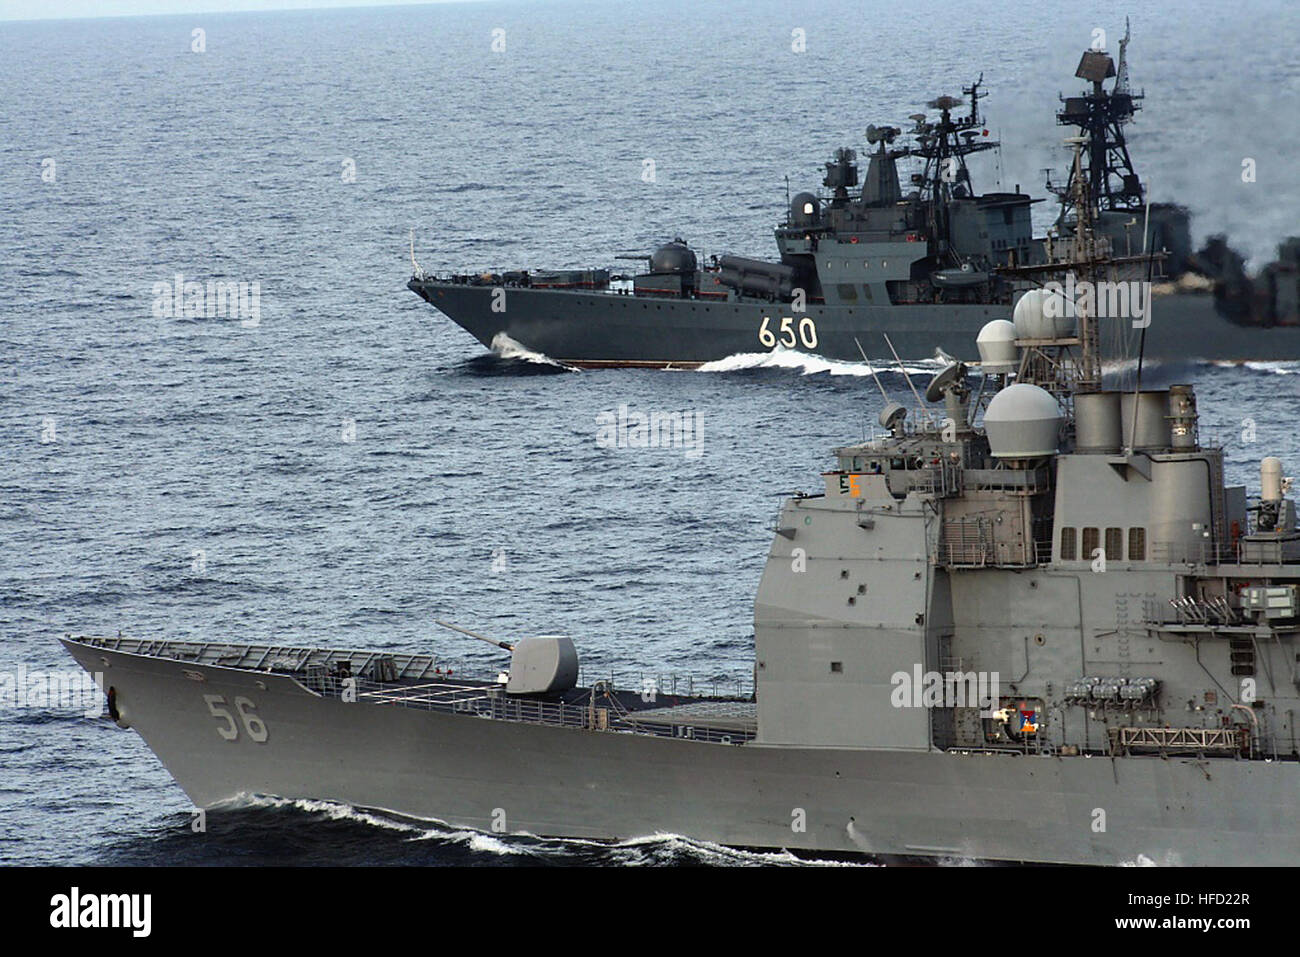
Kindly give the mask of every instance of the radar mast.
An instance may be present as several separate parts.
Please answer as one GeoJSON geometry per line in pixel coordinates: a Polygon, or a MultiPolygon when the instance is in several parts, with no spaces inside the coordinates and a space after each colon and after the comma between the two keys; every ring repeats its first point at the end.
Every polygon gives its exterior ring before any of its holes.
{"type": "Polygon", "coordinates": [[[1062,97],[1063,107],[1057,114],[1058,125],[1078,127],[1080,136],[1088,136],[1085,162],[1072,168],[1069,179],[1064,186],[1047,181],[1047,188],[1058,196],[1061,202],[1060,223],[1067,230],[1077,214],[1075,177],[1085,177],[1096,210],[1136,213],[1143,207],[1145,189],[1135,170],[1126,145],[1124,127],[1140,108],[1144,93],[1130,92],[1126,49],[1130,40],[1129,24],[1126,18],[1126,33],[1120,43],[1119,67],[1102,48],[1085,50],[1074,75],[1091,83],[1091,89],[1078,96],[1062,97]],[[1104,82],[1113,77],[1115,81],[1110,90],[1105,89],[1104,82]]]}
{"type": "Polygon", "coordinates": [[[978,104],[987,94],[979,92],[983,78],[982,73],[974,83],[962,89],[963,96],[971,98],[969,115],[954,117],[952,112],[964,104],[963,98],[942,95],[928,102],[927,107],[941,111],[939,119],[931,123],[921,114],[914,115],[915,127],[910,131],[917,144],[898,154],[917,156],[924,160],[923,172],[913,177],[913,183],[918,187],[922,201],[927,205],[930,234],[936,238],[936,258],[960,262],[953,249],[948,209],[952,200],[972,197],[974,193],[966,157],[971,154],[996,148],[1000,143],[987,138],[989,132],[983,127],[978,104]]]}

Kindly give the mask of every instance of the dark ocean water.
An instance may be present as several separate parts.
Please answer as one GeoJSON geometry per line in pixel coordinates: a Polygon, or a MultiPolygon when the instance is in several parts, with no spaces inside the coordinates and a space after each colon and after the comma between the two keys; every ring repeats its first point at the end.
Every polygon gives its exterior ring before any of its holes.
{"type": "MultiPolygon", "coordinates": [[[[696,4],[671,0],[653,5],[544,3],[0,24],[0,619],[0,671],[71,668],[55,637],[67,632],[436,651],[492,668],[491,650],[434,628],[438,616],[498,634],[569,633],[592,670],[745,677],[752,662],[751,606],[781,492],[816,488],[831,446],[860,438],[881,404],[863,366],[808,359],[781,364],[740,357],[703,372],[565,372],[543,362],[494,357],[406,290],[409,229],[426,269],[601,264],[679,233],[708,250],[768,256],[785,189],[808,186],[834,146],[858,145],[867,122],[898,122],[922,102],[986,74],[988,125],[1004,139],[1000,179],[1041,195],[1041,166],[1063,166],[1053,114],[1095,26],[1122,33],[1122,15],[1101,4],[696,4]],[[627,402],[633,409],[694,412],[703,422],[703,454],[598,448],[595,416],[627,402]],[[154,316],[154,285],[175,277],[260,282],[260,324],[154,316]],[[807,30],[807,53],[790,52],[791,29],[807,30]],[[643,159],[656,159],[656,184],[642,182],[643,159]],[[206,52],[191,52],[193,28],[205,30],[206,52]],[[506,51],[491,52],[496,27],[505,28],[506,51]]],[[[790,857],[734,853],[662,835],[615,848],[478,835],[324,805],[268,802],[213,817],[206,836],[191,834],[188,801],[136,736],[61,708],[0,710],[0,861],[30,863],[783,863],[790,857]]],[[[1132,77],[1151,97],[1131,135],[1135,157],[1157,200],[1179,199],[1193,208],[1197,238],[1221,229],[1261,262],[1297,224],[1300,136],[1290,118],[1300,90],[1300,16],[1289,2],[1230,5],[1196,0],[1170,7],[1133,3],[1132,77]],[[1257,159],[1258,183],[1240,183],[1242,157],[1257,159]]],[[[1150,371],[1147,382],[1195,381],[1204,425],[1228,446],[1232,481],[1247,483],[1265,453],[1294,463],[1299,362],[1224,368],[1196,363],[1150,371]]],[[[993,162],[975,170],[981,187],[998,175],[993,162]]]]}

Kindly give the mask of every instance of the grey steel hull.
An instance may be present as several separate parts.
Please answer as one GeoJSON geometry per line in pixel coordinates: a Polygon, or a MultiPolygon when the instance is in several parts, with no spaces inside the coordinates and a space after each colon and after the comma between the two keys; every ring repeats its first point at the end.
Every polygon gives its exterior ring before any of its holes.
{"type": "MultiPolygon", "coordinates": [[[[777,339],[782,315],[813,320],[816,346],[810,347],[791,332],[796,347],[833,360],[859,360],[858,341],[872,359],[889,356],[882,336],[886,333],[904,360],[932,359],[936,345],[960,359],[977,360],[972,343],[983,324],[995,318],[1010,319],[1008,307],[998,305],[810,306],[805,314],[791,314],[788,304],[741,301],[674,300],[605,293],[506,287],[502,311],[493,311],[493,287],[414,279],[408,286],[489,348],[500,333],[531,350],[574,366],[694,366],[739,354],[769,351],[760,336],[764,318],[777,339]]],[[[1300,359],[1300,327],[1250,327],[1234,324],[1218,314],[1210,295],[1178,294],[1157,297],[1145,345],[1148,360],[1278,361],[1300,359]]]]}
{"type": "Polygon", "coordinates": [[[1188,865],[1293,865],[1300,862],[1300,763],[1234,760],[1026,756],[727,744],[516,723],[319,697],[288,676],[118,652],[65,639],[64,644],[82,666],[116,689],[123,720],[138,732],[197,806],[205,807],[248,794],[331,800],[479,829],[607,841],[667,832],[727,845],[873,854],[1114,865],[1139,860],[1188,865]],[[230,741],[205,699],[248,699],[267,731],[261,744],[241,731],[230,741]]]}

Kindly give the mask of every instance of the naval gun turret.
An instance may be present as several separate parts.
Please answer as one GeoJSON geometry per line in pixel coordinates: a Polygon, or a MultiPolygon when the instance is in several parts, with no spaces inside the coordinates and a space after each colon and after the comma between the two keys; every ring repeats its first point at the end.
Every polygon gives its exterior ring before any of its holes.
{"type": "Polygon", "coordinates": [[[512,695],[549,694],[567,691],[576,686],[578,677],[578,657],[572,640],[566,636],[541,636],[519,639],[513,642],[502,641],[438,619],[437,624],[495,646],[511,653],[511,662],[504,681],[506,693],[512,695]]]}
{"type": "Polygon", "coordinates": [[[659,246],[649,257],[649,273],[633,277],[633,291],[638,296],[654,296],[667,295],[682,297],[693,295],[697,287],[698,267],[698,257],[682,238],[677,237],[669,242],[659,246]]]}

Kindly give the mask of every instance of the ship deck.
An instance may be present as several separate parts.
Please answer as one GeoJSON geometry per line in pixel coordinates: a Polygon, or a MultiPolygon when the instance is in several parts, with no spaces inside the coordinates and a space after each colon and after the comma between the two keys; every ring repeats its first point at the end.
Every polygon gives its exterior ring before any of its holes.
{"type": "Polygon", "coordinates": [[[757,733],[757,707],[752,695],[680,694],[666,691],[675,685],[659,680],[652,691],[617,689],[609,679],[551,694],[509,695],[500,681],[461,677],[455,663],[430,655],[302,647],[106,637],[67,636],[71,640],[93,647],[133,655],[292,677],[313,695],[381,706],[402,707],[511,722],[648,735],[736,745],[752,741],[757,733]]]}

